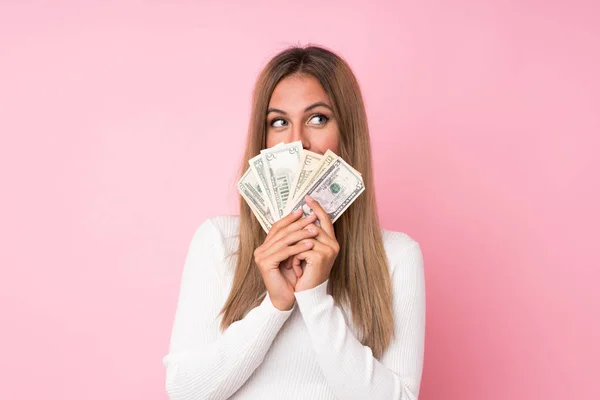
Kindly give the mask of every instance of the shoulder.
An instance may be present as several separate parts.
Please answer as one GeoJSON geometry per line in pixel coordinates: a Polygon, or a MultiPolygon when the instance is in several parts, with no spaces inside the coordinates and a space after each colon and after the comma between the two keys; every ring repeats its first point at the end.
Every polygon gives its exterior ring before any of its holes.
{"type": "Polygon", "coordinates": [[[206,219],[197,227],[190,243],[186,263],[187,274],[206,274],[205,278],[216,271],[222,283],[228,282],[232,273],[232,260],[229,256],[236,252],[238,243],[239,223],[239,217],[235,216],[214,216],[206,219]]]}
{"type": "Polygon", "coordinates": [[[192,246],[197,247],[201,247],[210,249],[215,257],[222,259],[227,255],[232,253],[237,247],[237,243],[239,231],[239,216],[214,216],[206,219],[197,227],[192,240],[192,246]]]}
{"type": "Polygon", "coordinates": [[[213,216],[205,219],[196,229],[195,236],[211,236],[226,237],[239,234],[239,216],[213,216]]]}
{"type": "Polygon", "coordinates": [[[211,226],[211,229],[215,230],[221,237],[225,237],[236,236],[239,232],[239,216],[235,215],[229,216],[215,216],[207,218],[199,227],[199,231],[205,225],[211,226]]]}
{"type": "Polygon", "coordinates": [[[404,275],[407,273],[414,276],[414,274],[423,274],[423,258],[420,244],[410,236],[403,232],[382,229],[382,237],[384,246],[388,259],[390,271],[391,275],[404,275]]]}

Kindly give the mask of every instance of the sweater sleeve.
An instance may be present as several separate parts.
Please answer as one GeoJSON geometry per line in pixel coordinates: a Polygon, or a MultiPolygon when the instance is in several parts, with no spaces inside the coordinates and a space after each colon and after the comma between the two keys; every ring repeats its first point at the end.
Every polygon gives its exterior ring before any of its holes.
{"type": "Polygon", "coordinates": [[[221,233],[209,218],[198,229],[193,236],[184,265],[168,354],[161,360],[166,368],[166,392],[171,400],[212,399],[226,399],[239,389],[262,362],[276,335],[293,310],[281,311],[272,304],[268,294],[259,306],[253,309],[242,319],[232,324],[222,333],[219,328],[220,320],[217,316],[224,302],[226,294],[217,270],[223,257],[221,233]]]}
{"type": "Polygon", "coordinates": [[[395,265],[392,276],[394,321],[395,337],[381,358],[381,362],[374,357],[371,348],[360,343],[347,326],[342,312],[334,303],[333,297],[327,293],[327,281],[314,288],[296,293],[297,303],[308,330],[319,365],[330,386],[338,398],[349,399],[375,399],[414,400],[418,399],[423,364],[425,324],[425,286],[422,254],[418,242],[413,242],[401,249],[393,261],[395,265]]]}

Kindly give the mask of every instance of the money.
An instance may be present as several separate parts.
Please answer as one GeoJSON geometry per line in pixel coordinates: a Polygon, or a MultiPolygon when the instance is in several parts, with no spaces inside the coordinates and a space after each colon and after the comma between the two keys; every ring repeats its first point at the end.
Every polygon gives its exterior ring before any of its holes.
{"type": "Polygon", "coordinates": [[[264,231],[268,233],[274,223],[291,212],[301,208],[305,217],[313,213],[312,209],[305,203],[304,196],[309,195],[319,202],[334,223],[365,189],[362,175],[340,157],[330,150],[323,155],[304,150],[300,141],[286,144],[281,143],[271,148],[263,150],[249,161],[250,166],[238,183],[238,190],[253,212],[264,231]]]}
{"type": "MultiPolygon", "coordinates": [[[[294,180],[291,186],[291,193],[289,198],[293,200],[296,198],[296,194],[300,193],[303,187],[307,184],[309,179],[319,165],[324,156],[307,150],[303,150],[297,172],[294,180]]],[[[293,202],[288,202],[289,205],[293,202]]]]}
{"type": "Polygon", "coordinates": [[[273,203],[273,198],[270,187],[269,183],[270,179],[270,175],[264,159],[262,154],[260,154],[250,160],[249,159],[250,168],[257,180],[258,186],[265,202],[270,211],[271,215],[275,216],[278,215],[275,211],[275,207],[273,203]]]}
{"type": "MultiPolygon", "coordinates": [[[[296,202],[301,194],[311,185],[334,160],[338,158],[336,154],[330,150],[327,150],[325,154],[322,157],[321,161],[315,166],[314,170],[303,184],[301,187],[299,187],[295,195],[292,200],[292,203],[296,202]]],[[[289,207],[286,211],[290,212],[289,207]]]]}
{"type": "Polygon", "coordinates": [[[269,180],[267,183],[269,186],[270,192],[273,196],[272,201],[277,219],[282,218],[284,214],[284,209],[288,199],[290,191],[300,160],[300,155],[303,149],[300,141],[282,145],[267,149],[261,151],[268,173],[269,180]]]}
{"type": "Polygon", "coordinates": [[[238,183],[238,189],[243,198],[248,204],[257,218],[263,229],[268,232],[274,222],[274,219],[265,198],[262,194],[262,190],[259,184],[256,176],[251,169],[248,169],[238,183]]]}
{"type": "Polygon", "coordinates": [[[314,212],[306,203],[305,196],[309,195],[321,205],[334,223],[340,216],[365,189],[362,177],[340,157],[336,158],[307,189],[298,196],[298,200],[288,209],[292,212],[302,207],[304,218],[310,215],[314,212]]]}

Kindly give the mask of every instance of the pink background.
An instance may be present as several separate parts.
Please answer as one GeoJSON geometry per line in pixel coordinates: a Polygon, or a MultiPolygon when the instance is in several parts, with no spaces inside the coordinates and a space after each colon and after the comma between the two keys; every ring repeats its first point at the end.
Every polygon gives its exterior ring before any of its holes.
{"type": "Polygon", "coordinates": [[[598,233],[600,194],[600,78],[600,8],[591,1],[378,1],[224,2],[220,5],[188,1],[39,2],[14,0],[0,2],[0,222],[0,316],[0,397],[10,399],[165,399],[162,359],[167,350],[184,259],[194,230],[207,216],[236,213],[236,172],[248,121],[250,95],[257,72],[272,55],[291,44],[319,43],[337,51],[350,62],[362,86],[370,120],[380,214],[384,228],[405,231],[421,243],[426,263],[427,295],[426,355],[421,399],[597,399],[600,325],[598,233]]]}

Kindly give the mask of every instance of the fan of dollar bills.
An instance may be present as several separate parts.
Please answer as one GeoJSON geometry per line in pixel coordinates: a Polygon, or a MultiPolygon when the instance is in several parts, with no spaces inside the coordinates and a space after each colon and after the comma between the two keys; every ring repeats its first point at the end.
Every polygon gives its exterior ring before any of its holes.
{"type": "Polygon", "coordinates": [[[238,183],[238,190],[250,207],[264,230],[268,233],[272,225],[281,218],[302,207],[305,217],[313,213],[305,201],[305,195],[309,195],[323,207],[334,223],[364,190],[364,185],[361,174],[329,149],[324,155],[304,150],[301,141],[286,144],[281,143],[271,148],[261,150],[260,154],[249,161],[250,167],[244,174],[238,183]]]}

